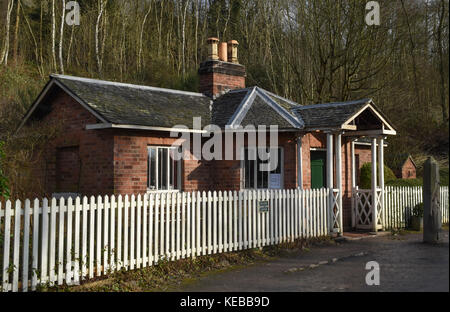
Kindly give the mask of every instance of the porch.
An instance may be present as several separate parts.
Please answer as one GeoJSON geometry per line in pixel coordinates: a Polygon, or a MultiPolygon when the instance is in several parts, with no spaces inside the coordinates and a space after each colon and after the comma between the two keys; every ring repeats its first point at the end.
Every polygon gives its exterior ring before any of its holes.
{"type": "MultiPolygon", "coordinates": [[[[305,125],[308,130],[321,132],[326,134],[326,187],[330,190],[329,203],[331,220],[329,224],[331,233],[343,234],[343,221],[343,198],[346,193],[351,193],[351,225],[352,229],[372,231],[376,232],[384,229],[383,213],[385,205],[384,186],[384,147],[387,136],[396,135],[396,131],[392,125],[370,99],[349,102],[312,105],[298,108],[296,112],[305,119],[313,121],[311,126],[305,125]],[[362,138],[368,139],[371,147],[370,157],[371,167],[371,189],[361,189],[357,184],[357,173],[359,169],[355,160],[355,141],[362,138]],[[350,142],[350,166],[343,164],[343,152],[342,147],[350,142]],[[344,188],[343,183],[345,179],[344,172],[351,166],[351,185],[344,188]]],[[[301,180],[298,185],[303,185],[301,180]]]]}

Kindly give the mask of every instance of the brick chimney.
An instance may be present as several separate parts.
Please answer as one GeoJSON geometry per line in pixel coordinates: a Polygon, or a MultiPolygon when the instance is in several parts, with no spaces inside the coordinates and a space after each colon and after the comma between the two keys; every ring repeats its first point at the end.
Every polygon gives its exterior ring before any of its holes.
{"type": "Polygon", "coordinates": [[[215,38],[210,38],[207,40],[208,48],[208,59],[200,64],[199,72],[200,84],[199,91],[204,94],[210,97],[215,98],[223,92],[228,90],[245,88],[245,81],[246,73],[245,66],[238,63],[238,43],[236,40],[232,40],[227,43],[223,42],[219,44],[219,39],[215,38]]]}

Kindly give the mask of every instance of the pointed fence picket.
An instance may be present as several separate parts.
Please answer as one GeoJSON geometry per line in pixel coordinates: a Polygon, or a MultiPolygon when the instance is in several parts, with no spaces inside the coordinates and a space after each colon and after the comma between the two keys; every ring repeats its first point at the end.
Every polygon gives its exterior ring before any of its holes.
{"type": "MultiPolygon", "coordinates": [[[[329,214],[329,196],[334,193],[328,189],[310,190],[258,190],[179,193],[168,192],[139,195],[85,197],[81,198],[30,200],[0,203],[0,277],[2,291],[22,291],[37,290],[40,284],[56,285],[76,285],[81,281],[122,269],[129,270],[150,266],[163,261],[267,246],[302,238],[318,237],[328,235],[333,216],[329,214]],[[269,211],[260,210],[260,201],[268,201],[269,211]]],[[[407,226],[414,206],[422,201],[422,187],[395,187],[387,186],[384,193],[385,201],[383,216],[384,229],[401,228],[407,226]]],[[[443,223],[449,223],[449,187],[440,187],[440,198],[443,223]]]]}

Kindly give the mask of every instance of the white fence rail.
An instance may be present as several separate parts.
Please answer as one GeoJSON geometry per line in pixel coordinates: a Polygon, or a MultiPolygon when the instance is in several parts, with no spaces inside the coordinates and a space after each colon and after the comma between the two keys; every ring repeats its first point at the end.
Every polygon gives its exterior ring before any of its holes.
{"type": "MultiPolygon", "coordinates": [[[[423,202],[423,191],[422,187],[402,187],[386,186],[384,194],[384,210],[382,222],[385,229],[389,229],[404,228],[409,226],[410,216],[412,215],[414,206],[423,202]]],[[[440,198],[442,223],[449,223],[449,186],[440,186],[440,198]]]]}
{"type": "Polygon", "coordinates": [[[267,190],[261,191],[172,193],[150,194],[134,196],[110,196],[85,198],[43,200],[7,202],[0,209],[0,244],[1,286],[3,291],[35,290],[40,284],[59,285],[65,283],[69,285],[77,284],[82,280],[104,275],[121,269],[130,270],[155,264],[162,260],[170,260],[266,246],[291,241],[301,237],[308,238],[328,235],[329,229],[327,204],[329,193],[327,189],[312,190],[267,190]]]}

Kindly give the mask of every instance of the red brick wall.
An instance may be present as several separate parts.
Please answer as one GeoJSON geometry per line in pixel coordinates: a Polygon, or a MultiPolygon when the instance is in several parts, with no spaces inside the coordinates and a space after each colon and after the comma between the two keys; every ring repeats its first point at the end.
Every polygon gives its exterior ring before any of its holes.
{"type": "Polygon", "coordinates": [[[360,171],[362,167],[365,163],[370,163],[371,161],[371,146],[359,145],[355,145],[355,164],[358,169],[357,168],[356,177],[356,181],[358,186],[360,179],[360,171]]]}
{"type": "Polygon", "coordinates": [[[51,101],[51,111],[41,121],[48,124],[57,122],[61,124],[60,135],[48,143],[40,158],[35,172],[36,182],[40,184],[40,192],[34,195],[39,196],[45,195],[50,197],[53,192],[76,192],[85,195],[100,195],[112,193],[113,187],[113,175],[112,150],[113,142],[110,130],[100,131],[86,130],[84,126],[98,122],[95,117],[71,97],[61,90],[57,90],[49,101],[51,101]],[[74,150],[78,150],[78,166],[76,158],[74,150]]]}
{"type": "Polygon", "coordinates": [[[302,138],[302,151],[303,173],[303,188],[307,189],[311,188],[311,162],[310,158],[311,148],[326,148],[326,134],[322,133],[314,132],[305,134],[302,138]]]}
{"type": "Polygon", "coordinates": [[[209,73],[200,75],[200,89],[199,87],[200,92],[210,95],[216,95],[226,90],[238,89],[245,88],[245,77],[235,76],[219,73],[209,73]]]}
{"type": "MultiPolygon", "coordinates": [[[[119,194],[143,193],[147,192],[148,176],[147,178],[148,159],[147,146],[171,146],[178,139],[170,137],[170,133],[158,132],[121,130],[114,133],[114,193],[119,194]]],[[[212,182],[209,175],[210,173],[211,162],[194,160],[184,160],[182,164],[181,184],[184,191],[209,190],[212,186],[212,182]]]]}
{"type": "Polygon", "coordinates": [[[79,146],[74,146],[72,147],[64,147],[56,149],[56,175],[59,179],[56,179],[56,192],[78,192],[79,187],[80,171],[80,165],[81,163],[79,155],[79,146]]]}
{"type": "Polygon", "coordinates": [[[406,179],[415,179],[416,177],[416,168],[410,158],[408,158],[402,167],[401,178],[406,179]]]}
{"type": "MultiPolygon", "coordinates": [[[[223,160],[221,161],[213,161],[211,171],[211,188],[218,190],[240,190],[241,186],[241,160],[223,160]]],[[[285,133],[279,132],[278,142],[279,146],[283,148],[284,152],[284,188],[292,189],[297,187],[297,159],[296,140],[296,136],[290,133],[285,133]]],[[[247,137],[244,140],[244,145],[248,146],[247,137]]],[[[234,148],[236,151],[236,144],[234,144],[234,148]]],[[[268,136],[267,142],[269,142],[269,138],[268,136]]]]}

